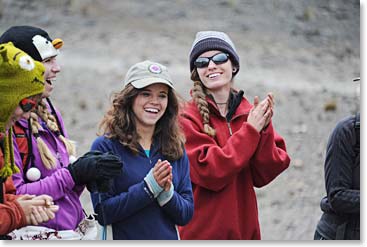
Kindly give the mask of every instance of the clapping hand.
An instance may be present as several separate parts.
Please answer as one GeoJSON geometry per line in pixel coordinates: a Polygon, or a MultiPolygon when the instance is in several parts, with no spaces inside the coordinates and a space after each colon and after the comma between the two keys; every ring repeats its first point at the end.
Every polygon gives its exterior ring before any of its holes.
{"type": "Polygon", "coordinates": [[[54,218],[55,218],[55,214],[59,208],[57,205],[54,205],[52,197],[45,195],[36,196],[32,195],[22,195],[17,198],[18,203],[23,210],[26,217],[26,225],[38,225],[41,223],[46,222],[54,218]]]}
{"type": "Polygon", "coordinates": [[[172,168],[170,164],[167,160],[162,161],[159,159],[155,165],[153,169],[153,174],[154,178],[159,185],[161,187],[166,191],[168,191],[170,188],[172,181],[172,168]]]}
{"type": "Polygon", "coordinates": [[[268,126],[273,115],[274,99],[274,97],[272,93],[268,93],[267,97],[259,103],[259,97],[255,95],[253,107],[250,111],[247,121],[250,124],[259,132],[268,126]]]}

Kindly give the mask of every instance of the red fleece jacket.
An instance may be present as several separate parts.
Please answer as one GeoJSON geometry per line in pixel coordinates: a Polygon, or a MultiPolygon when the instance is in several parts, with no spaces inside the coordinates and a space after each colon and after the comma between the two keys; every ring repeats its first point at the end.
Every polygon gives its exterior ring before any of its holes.
{"type": "MultiPolygon", "coordinates": [[[[26,225],[26,218],[23,211],[20,206],[16,200],[19,196],[14,195],[15,193],[15,188],[11,177],[8,177],[4,183],[0,186],[3,186],[4,196],[4,202],[0,204],[0,235],[4,235],[7,234],[13,230],[22,227],[26,225]]],[[[0,170],[3,166],[4,160],[3,154],[0,148],[0,170]]]]}
{"type": "Polygon", "coordinates": [[[194,217],[186,226],[179,228],[181,239],[261,239],[256,196],[254,187],[261,187],[269,183],[289,166],[290,158],[286,152],[286,146],[282,137],[277,134],[270,123],[266,129],[259,133],[247,122],[248,114],[252,106],[244,97],[229,123],[222,117],[213,101],[208,98],[210,113],[210,125],[216,129],[215,139],[204,133],[202,119],[195,104],[191,100],[186,106],[180,120],[187,140],[185,145],[190,162],[190,173],[193,186],[194,202],[194,217]],[[230,127],[234,135],[231,136],[229,129],[230,127]]]}

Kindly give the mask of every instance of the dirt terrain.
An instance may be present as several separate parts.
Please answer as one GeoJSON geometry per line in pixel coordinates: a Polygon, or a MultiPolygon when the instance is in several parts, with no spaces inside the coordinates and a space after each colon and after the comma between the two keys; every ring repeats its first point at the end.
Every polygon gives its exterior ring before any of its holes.
{"type": "MultiPolygon", "coordinates": [[[[256,190],[262,235],[263,240],[311,240],[320,214],[319,202],[324,193],[323,163],[327,138],[338,120],[359,110],[359,99],[356,95],[357,84],[352,82],[352,78],[360,76],[360,3],[355,0],[182,0],[131,1],[65,0],[0,0],[0,33],[13,25],[34,25],[46,29],[53,38],[60,37],[66,42],[58,59],[62,67],[52,99],[62,112],[70,137],[77,142],[79,156],[87,151],[96,136],[97,126],[108,105],[111,93],[120,89],[127,69],[134,63],[147,59],[153,60],[167,65],[174,80],[176,89],[187,100],[190,87],[188,57],[192,42],[197,31],[204,30],[218,30],[227,32],[234,42],[241,60],[241,68],[234,85],[245,91],[245,96],[251,100],[257,95],[263,98],[270,90],[274,93],[276,101],[273,123],[277,132],[285,138],[292,161],[290,167],[269,185],[256,190]]],[[[88,193],[82,198],[86,209],[91,211],[88,193]]]]}

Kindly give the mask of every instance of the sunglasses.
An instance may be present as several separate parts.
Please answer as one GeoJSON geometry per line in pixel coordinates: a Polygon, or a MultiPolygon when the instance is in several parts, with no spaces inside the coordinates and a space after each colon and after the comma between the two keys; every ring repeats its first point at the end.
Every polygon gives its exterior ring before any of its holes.
{"type": "Polygon", "coordinates": [[[198,68],[204,68],[208,66],[210,62],[211,61],[212,61],[217,65],[222,64],[228,61],[229,57],[229,55],[225,53],[219,53],[211,57],[199,57],[195,60],[194,65],[198,68]]]}
{"type": "Polygon", "coordinates": [[[36,101],[29,99],[24,99],[20,101],[19,105],[23,111],[24,112],[28,112],[35,108],[36,104],[37,104],[36,101]]]}

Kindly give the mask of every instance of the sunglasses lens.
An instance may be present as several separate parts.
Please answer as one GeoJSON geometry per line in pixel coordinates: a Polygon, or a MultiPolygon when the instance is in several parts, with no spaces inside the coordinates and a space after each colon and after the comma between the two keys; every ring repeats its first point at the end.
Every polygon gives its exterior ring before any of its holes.
{"type": "Polygon", "coordinates": [[[216,65],[222,64],[228,61],[228,59],[229,55],[224,53],[219,53],[211,57],[200,57],[195,60],[194,65],[198,68],[204,68],[208,66],[211,59],[216,65]]]}
{"type": "Polygon", "coordinates": [[[228,61],[228,55],[224,53],[219,53],[212,57],[212,61],[216,64],[218,64],[216,65],[220,64],[224,63],[228,61]]]}
{"type": "Polygon", "coordinates": [[[198,68],[203,68],[208,66],[210,59],[205,57],[200,57],[196,59],[194,63],[194,65],[198,68]]]}
{"type": "Polygon", "coordinates": [[[36,103],[35,101],[28,99],[24,99],[19,103],[21,104],[19,104],[21,108],[24,112],[28,112],[32,110],[35,107],[36,103]]]}

